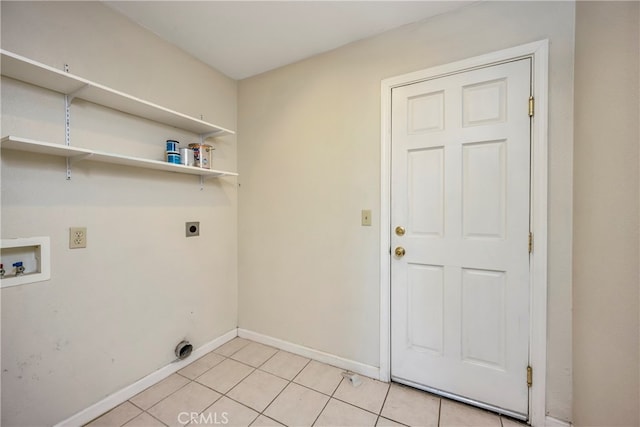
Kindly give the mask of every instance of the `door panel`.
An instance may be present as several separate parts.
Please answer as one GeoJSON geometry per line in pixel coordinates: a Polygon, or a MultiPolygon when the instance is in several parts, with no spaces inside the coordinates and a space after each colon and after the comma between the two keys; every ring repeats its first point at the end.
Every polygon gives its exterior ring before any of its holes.
{"type": "Polygon", "coordinates": [[[493,81],[484,82],[468,85],[462,88],[463,125],[464,127],[485,125],[498,123],[506,121],[506,79],[501,79],[493,81]]]}
{"type": "Polygon", "coordinates": [[[413,264],[409,266],[407,303],[408,309],[409,344],[415,351],[429,351],[441,355],[443,350],[444,324],[442,305],[444,285],[443,281],[444,275],[442,266],[433,266],[413,264]],[[428,324],[433,327],[427,329],[413,326],[428,324]]]}
{"type": "Polygon", "coordinates": [[[440,90],[439,92],[424,94],[418,96],[412,97],[408,99],[408,107],[407,134],[418,134],[433,131],[442,130],[444,123],[444,114],[443,110],[444,104],[444,93],[440,90]]]}
{"type": "Polygon", "coordinates": [[[505,339],[506,316],[505,309],[505,289],[506,283],[505,272],[470,269],[462,269],[462,361],[469,362],[504,371],[506,358],[505,339]]]}
{"type": "Polygon", "coordinates": [[[413,150],[408,152],[408,196],[409,200],[408,224],[415,234],[426,236],[442,237],[444,230],[444,151],[441,147],[433,149],[413,150]]]}
{"type": "Polygon", "coordinates": [[[530,87],[530,59],[524,59],[395,88],[392,93],[392,229],[401,225],[407,230],[403,236],[392,235],[392,245],[405,247],[406,255],[392,257],[391,274],[391,369],[392,379],[472,400],[508,412],[526,415],[528,411],[528,392],[526,381],[529,339],[529,181],[530,153],[528,103],[530,87]]]}
{"type": "Polygon", "coordinates": [[[501,239],[505,238],[506,190],[506,140],[464,144],[462,148],[462,168],[463,172],[462,195],[463,237],[469,239],[481,239],[486,238],[501,239]]]}

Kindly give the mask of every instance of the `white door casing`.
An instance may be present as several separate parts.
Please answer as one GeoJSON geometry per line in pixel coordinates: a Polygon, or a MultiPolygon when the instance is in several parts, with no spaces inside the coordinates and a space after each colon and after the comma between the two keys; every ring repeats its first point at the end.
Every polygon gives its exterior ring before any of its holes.
{"type": "MultiPolygon", "coordinates": [[[[544,40],[384,80],[382,86],[381,239],[380,253],[381,267],[380,380],[391,380],[391,263],[396,261],[390,254],[390,249],[394,249],[397,237],[392,230],[397,224],[391,222],[391,94],[398,88],[416,83],[530,57],[532,73],[531,89],[536,101],[536,113],[531,124],[531,210],[530,226],[535,238],[534,250],[529,259],[528,275],[530,286],[529,310],[531,319],[527,342],[528,359],[533,367],[533,384],[529,398],[529,421],[534,425],[545,425],[546,315],[547,227],[546,223],[547,177],[547,75],[548,41],[544,40]]],[[[495,326],[502,320],[493,311],[483,312],[482,305],[475,304],[475,298],[486,298],[492,292],[477,294],[478,289],[491,289],[493,283],[504,289],[503,281],[509,276],[500,275],[501,268],[476,265],[463,272],[461,267],[456,274],[446,273],[443,263],[432,262],[425,265],[413,262],[411,274],[414,278],[431,279],[431,284],[452,277],[459,281],[458,294],[447,297],[454,302],[458,298],[459,313],[465,307],[468,321],[474,316],[495,326]],[[466,284],[466,303],[460,299],[463,279],[466,284]]],[[[502,143],[480,136],[485,143],[467,145],[465,153],[459,153],[473,163],[488,161],[502,162],[503,155],[509,156],[502,143]]],[[[466,345],[466,364],[480,366],[483,359],[486,367],[495,369],[509,358],[494,357],[497,353],[486,353],[492,346],[479,350],[468,333],[465,343],[460,336],[458,352],[466,345]]],[[[412,150],[411,161],[435,164],[444,164],[436,148],[412,150]]],[[[412,331],[423,346],[437,348],[444,336],[425,331],[412,331]]],[[[437,89],[432,97],[418,97],[411,108],[425,111],[440,101],[437,89]]],[[[470,217],[464,222],[461,215],[459,223],[460,233],[474,234],[473,229],[479,224],[470,217]]],[[[435,309],[425,313],[414,312],[425,323],[441,316],[435,309]]],[[[441,219],[433,216],[417,226],[427,229],[441,219]]],[[[468,193],[466,200],[467,205],[482,210],[481,204],[468,193]]],[[[469,189],[481,183],[471,178],[474,172],[470,170],[465,180],[469,189]]],[[[422,127],[438,126],[439,119],[435,114],[422,127]]],[[[500,222],[481,222],[492,226],[492,233],[510,232],[494,226],[500,222]]],[[[407,266],[415,249],[406,244],[407,254],[405,258],[407,266]]],[[[415,288],[414,292],[437,291],[438,286],[415,288]]],[[[501,179],[499,172],[486,179],[497,183],[501,179]]],[[[424,200],[423,209],[433,210],[434,206],[424,200]]],[[[476,95],[489,87],[483,88],[470,86],[470,92],[477,88],[476,95]]],[[[503,345],[493,337],[493,348],[503,345]]],[[[460,170],[459,179],[461,186],[465,179],[460,170]]],[[[473,322],[467,322],[471,331],[477,325],[473,322]]],[[[437,191],[438,186],[431,184],[430,192],[437,191]]],[[[519,375],[521,383],[525,381],[525,372],[519,375]]],[[[500,89],[493,86],[493,93],[499,93],[500,89]]],[[[478,236],[490,241],[489,236],[478,236]]]]}
{"type": "Polygon", "coordinates": [[[526,381],[529,335],[529,137],[530,58],[459,73],[392,89],[392,155],[391,224],[407,231],[391,235],[392,247],[403,247],[407,255],[394,256],[391,265],[391,375],[394,380],[461,397],[527,419],[528,389],[526,381]]]}

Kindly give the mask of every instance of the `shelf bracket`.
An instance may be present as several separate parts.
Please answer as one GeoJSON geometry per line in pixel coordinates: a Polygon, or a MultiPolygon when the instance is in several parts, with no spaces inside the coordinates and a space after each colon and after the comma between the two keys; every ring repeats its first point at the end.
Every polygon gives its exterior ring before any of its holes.
{"type": "Polygon", "coordinates": [[[221,131],[214,131],[212,132],[204,133],[199,135],[201,143],[204,143],[205,140],[211,137],[212,137],[216,136],[225,132],[221,131]]]}
{"type": "Polygon", "coordinates": [[[70,105],[73,101],[78,95],[81,92],[86,88],[88,87],[88,84],[85,84],[85,85],[74,91],[66,95],[68,98],[68,102],[70,105]]]}
{"type": "Polygon", "coordinates": [[[208,179],[217,178],[222,177],[226,175],[225,173],[216,173],[218,174],[204,175],[200,175],[200,189],[203,190],[204,188],[204,182],[208,179]]]}
{"type": "Polygon", "coordinates": [[[70,158],[67,158],[66,161],[66,180],[71,180],[71,165],[70,158]]]}
{"type": "Polygon", "coordinates": [[[218,173],[214,175],[209,175],[201,177],[205,180],[207,179],[218,178],[222,177],[226,175],[225,173],[218,173]]]}
{"type": "Polygon", "coordinates": [[[66,159],[67,170],[66,174],[66,178],[67,180],[71,180],[71,166],[77,162],[84,160],[92,156],[93,154],[94,153],[89,153],[87,154],[68,157],[66,159]]]}
{"type": "Polygon", "coordinates": [[[88,153],[86,154],[78,155],[70,157],[67,157],[67,159],[71,165],[72,165],[83,160],[85,160],[93,156],[94,153],[88,153]]]}

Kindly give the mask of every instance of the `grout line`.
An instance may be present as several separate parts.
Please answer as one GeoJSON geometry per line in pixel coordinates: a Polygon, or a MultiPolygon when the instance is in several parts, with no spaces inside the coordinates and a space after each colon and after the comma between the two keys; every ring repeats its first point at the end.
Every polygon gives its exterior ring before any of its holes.
{"type": "MultiPolygon", "coordinates": [[[[288,381],[287,385],[275,396],[263,410],[260,415],[263,415],[269,419],[274,419],[263,413],[273,404],[273,403],[284,391],[286,389],[292,384],[300,385],[294,382],[294,379],[298,377],[303,370],[311,363],[311,359],[308,359],[304,366],[290,379],[282,378],[288,381]]],[[[278,420],[274,420],[277,422],[284,425],[284,423],[278,420]]],[[[278,351],[283,351],[282,349],[278,351]]],[[[277,377],[280,378],[282,377],[277,377]]]]}
{"type": "Polygon", "coordinates": [[[211,351],[223,357],[228,358],[235,354],[239,351],[244,348],[248,345],[253,342],[253,341],[245,339],[240,337],[236,337],[219,347],[211,351]],[[247,342],[232,353],[228,355],[229,356],[219,353],[215,351],[218,350],[222,347],[237,339],[238,338],[239,338],[247,342]]]}
{"type": "Polygon", "coordinates": [[[289,382],[293,381],[304,368],[309,363],[307,362],[301,370],[295,374],[293,378],[290,379],[279,375],[275,373],[264,370],[264,369],[258,368],[256,369],[262,372],[276,377],[277,378],[284,380],[288,382],[289,382]]]}
{"type": "MultiPolygon", "coordinates": [[[[137,408],[144,412],[146,412],[146,410],[137,405],[133,402],[130,400],[125,401],[128,402],[137,408]]],[[[96,419],[106,414],[107,413],[105,413],[96,418],[96,419]]],[[[145,390],[146,392],[146,389],[145,390]]]]}
{"type": "Polygon", "coordinates": [[[331,398],[332,396],[328,394],[317,390],[303,384],[292,381],[292,383],[303,388],[307,389],[320,394],[324,396],[329,397],[331,398]]]}
{"type": "Polygon", "coordinates": [[[289,380],[288,384],[279,391],[276,395],[265,407],[260,413],[260,415],[264,415],[264,416],[274,420],[279,423],[284,425],[284,423],[280,421],[270,417],[263,413],[273,404],[273,403],[284,391],[292,382],[292,380],[289,380]]]}
{"type": "Polygon", "coordinates": [[[162,425],[166,426],[168,424],[166,424],[150,413],[146,411],[143,412],[145,413],[162,424],[162,425]]]}
{"type": "Polygon", "coordinates": [[[376,421],[376,427],[379,421],[382,416],[382,413],[384,409],[385,405],[391,389],[391,384],[390,382],[386,394],[379,412],[378,417],[376,421]]]}
{"type": "Polygon", "coordinates": [[[337,397],[335,397],[335,393],[342,383],[347,379],[343,377],[341,381],[336,388],[333,393],[331,397],[341,402],[373,414],[380,416],[382,411],[391,387],[391,383],[385,383],[374,378],[368,377],[364,375],[356,374],[361,376],[376,383],[387,384],[387,390],[381,406],[379,410],[375,412],[357,405],[357,404],[343,400],[337,397]]]}
{"type": "Polygon", "coordinates": [[[197,377],[191,381],[212,391],[220,395],[219,397],[215,399],[212,403],[205,408],[198,414],[202,414],[204,410],[205,410],[217,402],[223,397],[228,397],[227,393],[233,389],[241,382],[257,369],[252,367],[253,369],[248,375],[242,378],[239,382],[226,392],[224,393],[220,391],[216,390],[209,386],[196,380],[201,377],[208,372],[222,363],[226,360],[231,360],[242,364],[244,363],[233,360],[229,357],[216,353],[225,359],[213,366],[197,377]]]}
{"type": "Polygon", "coordinates": [[[384,405],[384,403],[379,412],[375,412],[357,405],[357,404],[352,403],[334,396],[331,396],[331,399],[344,403],[348,405],[364,411],[374,415],[378,415],[379,416],[381,412],[384,405]]]}
{"type": "MultiPolygon", "coordinates": [[[[222,395],[258,413],[258,416],[251,422],[253,423],[256,419],[262,415],[279,423],[285,425],[281,421],[273,419],[264,413],[271,405],[284,391],[302,371],[311,362],[310,358],[305,364],[292,379],[283,378],[274,374],[259,369],[259,367],[254,369],[252,373],[258,370],[265,373],[287,381],[287,383],[265,407],[262,411],[259,411],[227,395],[227,394],[241,383],[246,377],[239,382],[226,393],[222,395]]],[[[270,357],[265,362],[260,365],[260,367],[264,365],[267,361],[274,357],[277,353],[284,350],[279,350],[270,357]]]]}
{"type": "MultiPolygon", "coordinates": [[[[92,423],[98,419],[114,411],[125,403],[130,403],[132,402],[125,401],[119,405],[100,415],[91,420],[84,424],[83,423],[83,427],[85,427],[92,423]]],[[[121,426],[125,424],[140,415],[141,414],[137,414],[123,423],[122,422],[121,426]]],[[[144,412],[143,410],[135,405],[131,404],[136,408],[139,409],[144,412]]]]}
{"type": "Polygon", "coordinates": [[[329,399],[325,402],[325,404],[314,420],[312,424],[313,427],[317,421],[324,411],[333,397],[334,394],[337,389],[344,380],[342,377],[338,384],[335,388],[331,395],[329,395],[329,399]]]}
{"type": "MultiPolygon", "coordinates": [[[[258,411],[239,401],[227,395],[230,392],[240,385],[242,382],[256,371],[262,372],[290,382],[291,381],[286,379],[262,370],[260,368],[275,356],[275,355],[282,350],[275,349],[276,351],[257,367],[245,364],[245,365],[250,366],[255,369],[246,376],[225,393],[222,395],[256,412],[258,412],[258,416],[262,415],[263,413],[288,385],[288,384],[273,398],[262,411],[258,411]]],[[[243,347],[244,348],[252,343],[250,342],[243,347]]],[[[244,363],[235,359],[231,359],[238,362],[244,363]]],[[[274,348],[270,346],[269,346],[265,347],[274,348]]],[[[256,420],[254,419],[252,422],[256,420]]]]}
{"type": "Polygon", "coordinates": [[[205,410],[211,406],[224,397],[237,403],[242,406],[251,410],[257,413],[257,417],[252,420],[252,424],[261,414],[262,416],[262,412],[260,412],[254,408],[251,407],[231,397],[226,394],[224,394],[213,403],[206,408],[205,409],[205,410]]]}
{"type": "MultiPolygon", "coordinates": [[[[145,412],[146,412],[159,404],[165,400],[172,396],[180,390],[186,387],[192,381],[188,379],[187,378],[188,382],[187,383],[175,390],[168,395],[163,398],[149,407],[150,408],[145,409],[139,408],[141,409],[145,412]]],[[[129,402],[133,404],[134,403],[129,401],[129,402]]]]}
{"type": "Polygon", "coordinates": [[[335,393],[345,379],[344,377],[341,377],[341,379],[337,385],[334,389],[330,396],[331,397],[332,397],[336,394],[335,393]]]}

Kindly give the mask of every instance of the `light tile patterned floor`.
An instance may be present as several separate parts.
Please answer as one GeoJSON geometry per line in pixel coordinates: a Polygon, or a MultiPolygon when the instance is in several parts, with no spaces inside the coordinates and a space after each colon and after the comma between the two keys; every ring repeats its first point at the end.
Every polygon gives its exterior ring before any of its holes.
{"type": "Polygon", "coordinates": [[[88,424],[92,427],[105,426],[177,426],[186,425],[251,426],[422,426],[459,427],[467,426],[524,427],[519,422],[398,384],[388,384],[361,376],[362,384],[356,387],[342,377],[341,369],[241,338],[236,338],[144,391],[88,424]]]}

